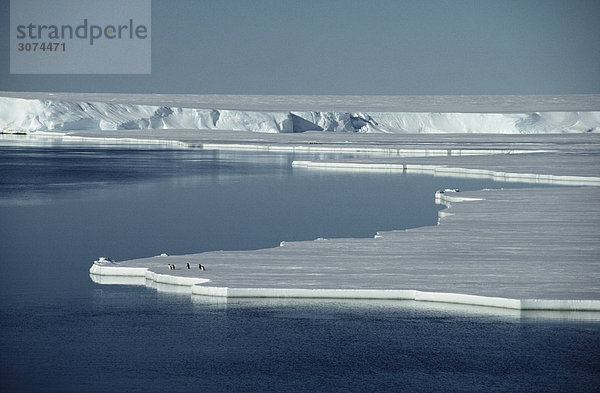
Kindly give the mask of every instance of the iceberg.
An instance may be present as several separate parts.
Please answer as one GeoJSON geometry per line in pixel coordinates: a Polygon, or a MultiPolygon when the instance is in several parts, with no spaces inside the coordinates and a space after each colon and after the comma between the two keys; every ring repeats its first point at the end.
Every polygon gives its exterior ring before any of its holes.
{"type": "Polygon", "coordinates": [[[0,130],[17,132],[94,130],[173,129],[201,129],[246,131],[266,133],[295,133],[309,131],[372,133],[495,133],[518,134],[545,133],[596,133],[600,131],[600,111],[534,111],[517,113],[416,112],[394,111],[278,111],[241,110],[137,104],[114,102],[71,101],[61,99],[60,94],[45,99],[25,98],[0,96],[0,130]]]}

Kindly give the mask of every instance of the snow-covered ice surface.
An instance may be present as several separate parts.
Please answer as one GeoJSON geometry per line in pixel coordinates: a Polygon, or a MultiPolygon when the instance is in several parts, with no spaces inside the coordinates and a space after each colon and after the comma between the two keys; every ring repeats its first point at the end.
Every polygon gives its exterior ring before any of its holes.
{"type": "Polygon", "coordinates": [[[600,104],[599,95],[547,97],[335,97],[124,95],[1,93],[0,112],[1,127],[10,128],[9,123],[27,130],[49,130],[53,133],[36,132],[34,137],[48,136],[104,142],[169,144],[182,147],[325,153],[351,153],[356,158],[329,162],[317,160],[294,163],[295,170],[351,170],[420,173],[449,176],[490,177],[510,181],[570,185],[578,187],[499,190],[437,194],[437,199],[449,207],[440,212],[439,225],[400,231],[381,232],[369,239],[321,239],[305,242],[284,241],[278,248],[249,251],[225,251],[176,256],[162,256],[117,262],[99,260],[89,269],[93,280],[102,284],[134,284],[204,296],[229,297],[297,297],[402,299],[482,305],[516,309],[600,310],[600,150],[600,137],[592,132],[573,134],[567,132],[598,131],[600,104]],[[331,130],[413,132],[417,134],[380,134],[308,132],[289,134],[207,131],[196,128],[215,129],[220,121],[229,129],[277,132],[302,131],[342,113],[346,118],[331,130]],[[511,133],[520,135],[464,134],[477,131],[511,133]],[[429,132],[459,132],[463,134],[427,134],[429,132]],[[91,131],[64,132],[70,127],[91,131]],[[176,264],[177,270],[170,270],[167,264],[176,264]],[[172,126],[186,129],[161,130],[172,126]],[[205,265],[206,271],[198,270],[198,264],[205,265]],[[112,131],[108,128],[133,128],[112,131]]]}
{"type": "Polygon", "coordinates": [[[209,95],[173,94],[133,94],[75,93],[10,92],[0,92],[0,97],[77,102],[96,102],[194,108],[216,108],[228,110],[249,111],[285,112],[289,111],[350,112],[370,111],[375,112],[393,112],[494,113],[547,112],[600,111],[600,95],[589,94],[575,95],[486,95],[444,96],[387,96],[309,95],[209,95]]]}
{"type": "MultiPolygon", "coordinates": [[[[169,291],[181,279],[180,291],[197,296],[248,297],[288,297],[401,299],[481,305],[514,309],[557,310],[600,310],[600,187],[600,138],[596,135],[436,135],[415,135],[404,142],[389,135],[356,135],[346,143],[333,142],[326,134],[320,133],[289,140],[292,136],[272,135],[253,140],[244,139],[245,133],[232,133],[224,140],[214,140],[214,133],[190,136],[189,131],[181,131],[179,139],[187,145],[206,146],[233,146],[250,148],[301,149],[316,146],[333,151],[369,149],[375,147],[401,151],[421,151],[416,156],[406,155],[370,156],[333,162],[295,162],[295,170],[324,170],[342,170],[427,172],[447,176],[498,177],[504,180],[551,184],[568,184],[578,187],[493,190],[437,194],[439,202],[450,206],[439,213],[439,226],[378,233],[371,239],[321,239],[305,242],[284,242],[277,248],[253,251],[223,251],[189,255],[146,258],[109,264],[94,264],[90,269],[92,280],[101,283],[138,283],[169,291]],[[473,154],[478,151],[501,151],[506,153],[489,155],[473,154]],[[190,278],[211,281],[191,284],[190,278]],[[178,267],[175,271],[167,269],[170,262],[178,267]],[[198,264],[204,265],[207,271],[199,271],[198,264]],[[125,276],[114,277],[115,269],[125,276]],[[192,270],[184,269],[189,262],[192,270]]],[[[146,137],[155,142],[173,137],[168,132],[156,132],[146,137]]],[[[94,135],[101,138],[97,133],[78,133],[75,137],[94,135]]],[[[108,138],[118,138],[116,131],[108,138]]]]}
{"type": "Polygon", "coordinates": [[[449,97],[445,96],[403,97],[399,96],[365,97],[343,96],[256,96],[117,95],[62,93],[22,93],[0,92],[0,129],[14,132],[90,130],[173,129],[199,129],[234,130],[273,133],[290,133],[314,130],[321,131],[379,133],[505,133],[510,134],[592,132],[600,132],[600,95],[554,96],[471,96],[449,97]]]}

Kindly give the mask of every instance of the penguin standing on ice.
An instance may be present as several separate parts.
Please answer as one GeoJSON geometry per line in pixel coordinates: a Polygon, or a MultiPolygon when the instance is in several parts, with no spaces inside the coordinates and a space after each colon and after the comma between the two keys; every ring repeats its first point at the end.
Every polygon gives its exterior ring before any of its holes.
{"type": "Polygon", "coordinates": [[[170,264],[168,264],[169,268],[169,270],[172,270],[172,265],[170,264]]]}
{"type": "Polygon", "coordinates": [[[191,264],[187,263],[186,264],[187,269],[190,269],[190,265],[191,264]]]}
{"type": "Polygon", "coordinates": [[[203,271],[205,270],[205,267],[201,264],[199,264],[199,269],[203,271]]]}

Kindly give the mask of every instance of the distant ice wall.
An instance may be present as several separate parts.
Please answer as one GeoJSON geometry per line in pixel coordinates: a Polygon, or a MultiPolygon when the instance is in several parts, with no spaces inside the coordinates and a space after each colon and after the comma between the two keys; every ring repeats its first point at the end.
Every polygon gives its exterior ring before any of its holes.
{"type": "Polygon", "coordinates": [[[5,131],[47,131],[139,129],[205,129],[246,131],[272,133],[302,132],[311,130],[341,132],[432,133],[497,133],[514,134],[537,133],[563,133],[600,132],[600,112],[542,112],[520,113],[429,113],[407,112],[277,112],[203,109],[115,103],[87,102],[76,102],[0,97],[0,130],[5,131]]]}

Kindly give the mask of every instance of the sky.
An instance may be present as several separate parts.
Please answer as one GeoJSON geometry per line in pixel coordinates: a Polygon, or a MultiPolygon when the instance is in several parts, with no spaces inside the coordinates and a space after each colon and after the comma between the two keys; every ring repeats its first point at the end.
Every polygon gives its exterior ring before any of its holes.
{"type": "Polygon", "coordinates": [[[577,94],[600,93],[600,1],[557,0],[460,0],[370,1],[338,0],[238,0],[152,0],[152,71],[150,75],[10,75],[9,58],[9,0],[0,0],[0,90],[27,91],[130,93],[400,95],[545,94],[577,94]]]}

